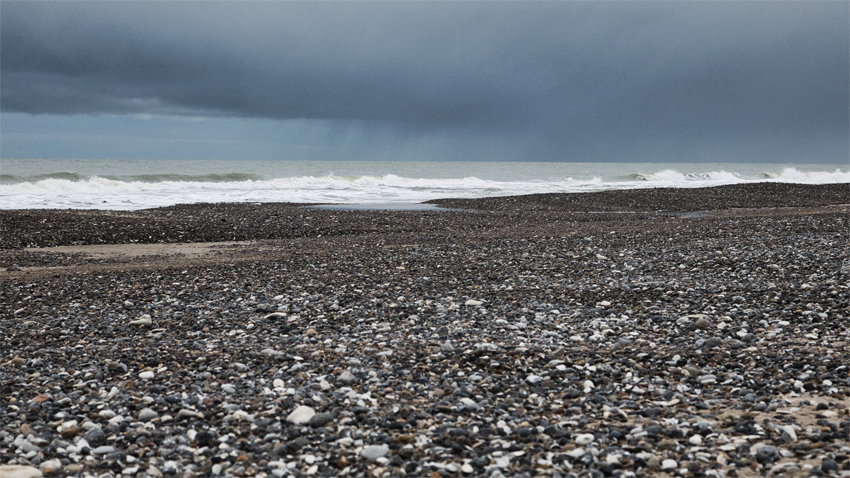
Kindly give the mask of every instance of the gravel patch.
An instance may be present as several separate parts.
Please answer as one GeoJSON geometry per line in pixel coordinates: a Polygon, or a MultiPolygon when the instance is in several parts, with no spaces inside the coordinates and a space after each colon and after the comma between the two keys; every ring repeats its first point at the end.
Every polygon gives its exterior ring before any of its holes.
{"type": "MultiPolygon", "coordinates": [[[[515,208],[443,212],[305,210],[291,205],[191,205],[137,213],[2,211],[3,223],[24,225],[3,241],[0,308],[0,474],[11,477],[68,476],[198,477],[375,476],[719,476],[850,476],[850,292],[848,288],[848,206],[824,205],[818,188],[807,203],[804,189],[786,186],[797,207],[760,207],[760,191],[736,201],[743,209],[714,209],[705,217],[679,217],[656,214],[585,214],[559,206],[559,196],[523,197],[515,208]],[[145,242],[153,216],[202,238],[222,239],[222,224],[244,224],[236,238],[250,243],[217,246],[204,253],[98,257],[83,251],[21,250],[18,245],[94,244],[96,226],[113,225],[116,240],[145,242]],[[76,214],[87,219],[75,235],[59,226],[76,214]],[[38,230],[39,218],[56,222],[38,230]]],[[[686,190],[692,204],[708,204],[717,191],[686,190]]],[[[666,210],[651,193],[643,195],[647,209],[666,210]]],[[[623,206],[600,201],[594,210],[623,206]]]]}

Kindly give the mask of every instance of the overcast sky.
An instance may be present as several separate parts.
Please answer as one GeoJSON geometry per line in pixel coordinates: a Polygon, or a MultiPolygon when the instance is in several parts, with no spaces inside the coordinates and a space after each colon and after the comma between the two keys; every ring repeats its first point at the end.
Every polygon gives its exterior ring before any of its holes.
{"type": "Polygon", "coordinates": [[[278,159],[482,160],[850,163],[850,33],[850,3],[845,1],[683,2],[294,2],[256,1],[198,2],[20,2],[5,0],[0,3],[0,150],[2,157],[278,159]]]}

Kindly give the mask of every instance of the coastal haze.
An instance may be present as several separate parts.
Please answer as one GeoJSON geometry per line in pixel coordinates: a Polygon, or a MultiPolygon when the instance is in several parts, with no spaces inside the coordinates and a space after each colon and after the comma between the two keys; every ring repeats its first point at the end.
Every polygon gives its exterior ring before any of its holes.
{"type": "Polygon", "coordinates": [[[2,158],[328,160],[698,162],[812,163],[847,164],[850,59],[847,2],[215,2],[4,2],[0,5],[2,158]]]}

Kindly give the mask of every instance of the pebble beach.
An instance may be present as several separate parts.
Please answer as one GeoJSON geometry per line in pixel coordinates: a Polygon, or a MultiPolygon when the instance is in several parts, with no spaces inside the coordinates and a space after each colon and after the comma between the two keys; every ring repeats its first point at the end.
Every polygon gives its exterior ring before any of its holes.
{"type": "Polygon", "coordinates": [[[850,184],[806,185],[759,183],[709,188],[655,189],[431,201],[446,210],[330,210],[289,203],[192,204],[137,211],[59,210],[0,210],[0,478],[77,477],[173,478],[347,476],[500,477],[789,477],[850,475],[850,184]]]}

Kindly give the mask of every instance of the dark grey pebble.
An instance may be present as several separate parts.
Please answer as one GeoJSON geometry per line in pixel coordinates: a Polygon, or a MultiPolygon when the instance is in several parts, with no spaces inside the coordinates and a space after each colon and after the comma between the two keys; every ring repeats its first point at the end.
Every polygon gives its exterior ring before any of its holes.
{"type": "Polygon", "coordinates": [[[315,428],[321,427],[333,421],[333,415],[329,413],[318,413],[309,419],[308,425],[315,428]]]}

